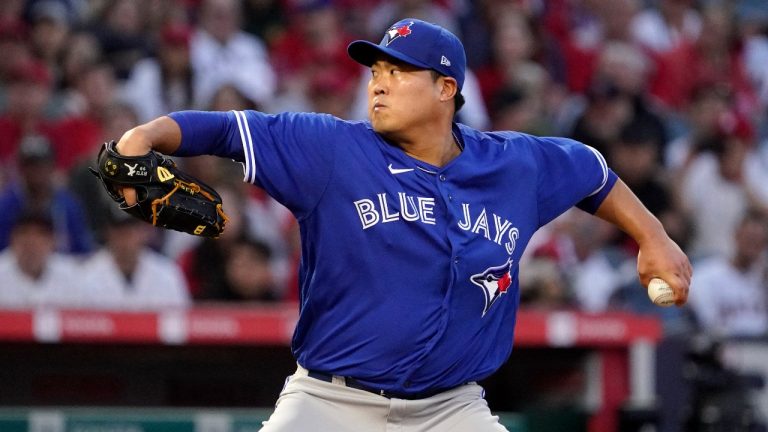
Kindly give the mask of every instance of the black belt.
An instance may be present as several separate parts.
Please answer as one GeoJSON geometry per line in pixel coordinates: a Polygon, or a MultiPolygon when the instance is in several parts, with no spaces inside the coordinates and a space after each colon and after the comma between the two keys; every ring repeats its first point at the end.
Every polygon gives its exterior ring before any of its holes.
{"type": "MultiPolygon", "coordinates": [[[[372,393],[388,398],[393,398],[411,400],[424,399],[449,390],[456,387],[430,390],[416,393],[406,393],[390,392],[369,387],[362,384],[354,378],[344,377],[345,386],[357,389],[372,393]]],[[[331,383],[333,382],[333,375],[322,372],[309,370],[307,375],[312,378],[331,383]]]]}

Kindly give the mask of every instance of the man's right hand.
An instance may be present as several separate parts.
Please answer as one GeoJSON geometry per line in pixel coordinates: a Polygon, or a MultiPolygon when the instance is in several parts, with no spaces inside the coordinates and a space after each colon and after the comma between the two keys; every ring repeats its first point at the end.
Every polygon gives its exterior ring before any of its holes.
{"type": "MultiPolygon", "coordinates": [[[[152,150],[165,154],[171,154],[179,147],[181,140],[181,132],[177,123],[169,117],[163,116],[144,124],[129,130],[122,136],[116,145],[117,152],[125,156],[141,156],[146,154],[152,150]]],[[[122,187],[117,191],[125,198],[126,206],[134,206],[137,202],[137,194],[135,188],[127,187],[122,187]]]]}
{"type": "MultiPolygon", "coordinates": [[[[138,156],[143,155],[152,150],[150,146],[150,150],[142,151],[145,147],[140,144],[132,144],[135,142],[129,137],[133,136],[136,129],[132,129],[124,134],[120,141],[116,145],[116,149],[119,154],[126,156],[138,156]]],[[[118,187],[117,191],[125,200],[126,206],[133,206],[138,202],[137,193],[134,187],[118,187]]]]}
{"type": "Polygon", "coordinates": [[[130,187],[121,187],[117,190],[119,194],[124,197],[127,206],[134,206],[137,202],[137,194],[135,189],[130,187]]]}

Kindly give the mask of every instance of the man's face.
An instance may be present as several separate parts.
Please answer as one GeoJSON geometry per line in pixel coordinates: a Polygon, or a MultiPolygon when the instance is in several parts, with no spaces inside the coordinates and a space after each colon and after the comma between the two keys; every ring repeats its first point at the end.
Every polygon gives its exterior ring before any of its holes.
{"type": "Polygon", "coordinates": [[[736,253],[741,260],[751,263],[757,260],[766,250],[766,246],[768,243],[768,231],[763,223],[755,221],[749,221],[738,227],[735,234],[735,239],[736,253]]]}
{"type": "Polygon", "coordinates": [[[29,192],[36,195],[44,195],[50,193],[53,187],[54,169],[55,165],[53,159],[32,159],[21,161],[19,165],[22,181],[29,192]]]}
{"type": "Polygon", "coordinates": [[[202,6],[201,26],[212,36],[221,42],[227,42],[232,35],[237,32],[239,27],[238,14],[238,3],[233,0],[206,0],[202,6]]]}
{"type": "Polygon", "coordinates": [[[110,225],[107,231],[107,245],[112,254],[121,258],[129,258],[136,257],[144,248],[148,244],[151,235],[150,226],[144,224],[137,220],[132,220],[110,225]]]}
{"type": "Polygon", "coordinates": [[[391,58],[380,57],[371,67],[371,78],[368,84],[368,114],[373,127],[376,132],[386,135],[396,134],[433,117],[439,102],[442,77],[435,81],[431,72],[391,58]]]}
{"type": "Polygon", "coordinates": [[[30,275],[37,274],[42,272],[50,255],[54,252],[55,242],[53,233],[49,228],[33,224],[27,224],[15,228],[11,235],[10,244],[10,248],[15,256],[18,264],[22,271],[30,275]]]}
{"type": "Polygon", "coordinates": [[[17,116],[27,118],[37,118],[43,116],[43,112],[50,99],[51,93],[50,89],[47,85],[27,80],[11,83],[8,87],[7,95],[9,111],[17,116]]]}

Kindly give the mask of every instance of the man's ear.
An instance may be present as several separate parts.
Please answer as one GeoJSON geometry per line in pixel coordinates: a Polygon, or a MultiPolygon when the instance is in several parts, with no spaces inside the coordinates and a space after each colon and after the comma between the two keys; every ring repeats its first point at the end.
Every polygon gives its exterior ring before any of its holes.
{"type": "Polygon", "coordinates": [[[456,80],[452,77],[440,76],[441,90],[441,101],[446,101],[451,99],[457,94],[458,90],[458,85],[456,80]]]}

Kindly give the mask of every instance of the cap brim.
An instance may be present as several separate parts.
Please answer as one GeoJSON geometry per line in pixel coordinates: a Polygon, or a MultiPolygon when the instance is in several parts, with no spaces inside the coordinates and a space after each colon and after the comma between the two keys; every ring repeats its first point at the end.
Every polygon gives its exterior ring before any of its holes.
{"type": "Polygon", "coordinates": [[[347,49],[349,56],[354,60],[362,65],[370,67],[381,54],[391,57],[420,68],[428,69],[432,69],[432,67],[407,55],[395,50],[381,46],[365,40],[358,40],[351,43],[347,49]]]}

